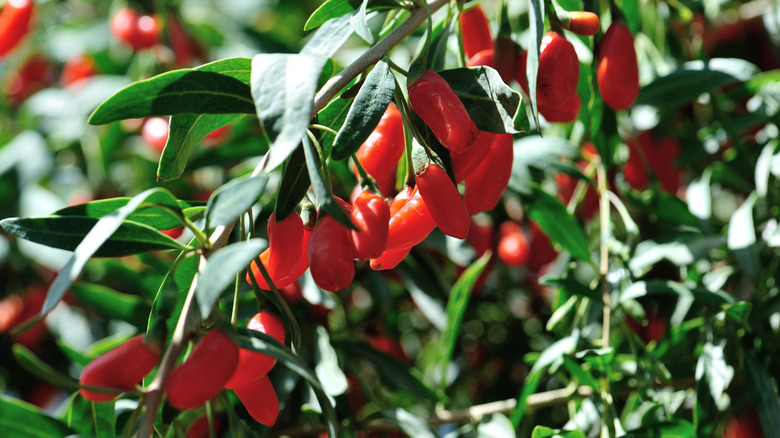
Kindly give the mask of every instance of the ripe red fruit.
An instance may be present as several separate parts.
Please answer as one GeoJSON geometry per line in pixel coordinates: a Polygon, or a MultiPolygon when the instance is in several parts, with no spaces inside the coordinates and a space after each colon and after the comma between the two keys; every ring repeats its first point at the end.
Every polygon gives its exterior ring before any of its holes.
{"type": "MultiPolygon", "coordinates": [[[[44,286],[35,285],[27,287],[21,295],[11,295],[0,301],[0,333],[5,333],[39,315],[45,301],[47,290],[44,286]]],[[[43,320],[39,321],[27,330],[21,333],[16,333],[12,335],[14,342],[18,343],[34,350],[38,348],[47,336],[48,330],[43,320]]]]}
{"type": "Polygon", "coordinates": [[[174,61],[175,65],[180,68],[191,67],[194,61],[203,57],[203,49],[187,32],[176,13],[170,12],[168,16],[167,28],[166,28],[169,41],[175,58],[174,61]]]}
{"type": "Polygon", "coordinates": [[[269,272],[274,272],[274,275],[278,278],[288,277],[294,273],[297,267],[303,244],[304,229],[302,220],[297,213],[293,212],[280,221],[276,221],[275,213],[272,213],[268,221],[267,228],[269,243],[269,252],[267,265],[269,272]]]}
{"type": "Polygon", "coordinates": [[[422,76],[409,86],[408,93],[411,106],[414,111],[431,130],[439,142],[450,151],[462,152],[473,146],[478,139],[479,131],[471,118],[464,105],[452,88],[442,77],[429,69],[422,76]]]}
{"type": "Polygon", "coordinates": [[[645,315],[646,319],[646,323],[643,323],[629,316],[626,319],[626,323],[643,341],[646,345],[652,341],[658,341],[663,338],[666,332],[668,324],[665,318],[653,310],[646,310],[645,315]]]}
{"type": "Polygon", "coordinates": [[[408,187],[395,197],[400,201],[391,203],[391,217],[388,226],[388,237],[385,251],[396,249],[408,248],[421,242],[432,232],[436,225],[432,216],[416,187],[411,193],[408,187]]]}
{"type": "Polygon", "coordinates": [[[239,357],[239,349],[235,342],[221,330],[215,329],[206,333],[200,340],[190,354],[186,361],[177,367],[171,372],[165,385],[165,391],[170,405],[180,410],[195,408],[218,395],[235,370],[239,357]]]}
{"type": "Polygon", "coordinates": [[[386,245],[390,215],[389,205],[381,196],[369,191],[362,191],[354,201],[351,214],[352,222],[357,226],[359,230],[350,230],[354,250],[353,257],[362,260],[378,257],[383,253],[386,245]]]}
{"type": "MultiPolygon", "coordinates": [[[[556,175],[556,183],[558,187],[558,195],[565,205],[569,203],[579,182],[579,180],[561,172],[556,175]]],[[[587,221],[591,218],[598,212],[599,204],[598,195],[594,187],[588,185],[582,205],[582,210],[583,216],[587,221]]],[[[595,148],[592,143],[587,143],[582,147],[582,152],[585,159],[577,162],[577,166],[582,172],[587,166],[588,160],[597,155],[595,148]]]]}
{"type": "Polygon", "coordinates": [[[248,384],[234,388],[234,392],[252,417],[261,424],[268,426],[273,425],[276,421],[280,407],[278,397],[270,381],[266,375],[248,384]]]}
{"type": "Polygon", "coordinates": [[[488,66],[492,68],[495,68],[494,48],[490,48],[476,53],[467,61],[466,66],[469,67],[484,66],[488,66]]]}
{"type": "MultiPolygon", "coordinates": [[[[269,270],[269,249],[264,250],[259,257],[262,263],[265,267],[275,286],[280,289],[294,282],[303,275],[309,267],[309,261],[308,254],[309,242],[312,231],[304,228],[301,250],[296,267],[292,274],[285,276],[280,276],[277,272],[269,270]]],[[[253,260],[251,267],[252,273],[247,275],[247,282],[251,284],[250,275],[254,276],[260,288],[266,290],[272,290],[271,286],[267,283],[259,268],[253,260]]]]}
{"type": "Polygon", "coordinates": [[[568,28],[573,33],[584,36],[588,36],[595,35],[600,29],[599,17],[595,13],[584,11],[570,11],[569,13],[570,22],[568,28]]]}
{"type": "Polygon", "coordinates": [[[460,239],[467,238],[470,222],[470,217],[463,200],[454,183],[442,168],[434,164],[428,164],[416,177],[416,181],[419,192],[425,203],[435,224],[444,234],[460,239]]]}
{"type": "Polygon", "coordinates": [[[743,413],[733,415],[728,418],[724,429],[723,438],[763,438],[765,435],[756,411],[752,406],[748,406],[743,413]]]}
{"type": "Polygon", "coordinates": [[[550,107],[541,103],[538,106],[539,113],[541,113],[549,123],[570,123],[576,120],[580,112],[582,103],[579,96],[576,92],[564,103],[557,107],[550,107]]]}
{"type": "Polygon", "coordinates": [[[479,52],[493,47],[493,41],[488,19],[480,5],[474,7],[466,10],[461,13],[459,18],[463,41],[463,49],[467,58],[471,58],[479,52]]]}
{"type": "Polygon", "coordinates": [[[538,272],[546,265],[553,261],[557,257],[557,253],[553,247],[549,238],[534,221],[530,221],[530,251],[529,268],[533,271],[538,272]]]}
{"type": "Polygon", "coordinates": [[[156,152],[161,153],[164,149],[168,139],[169,133],[169,119],[162,117],[151,117],[146,119],[141,130],[141,135],[144,141],[156,152]]]}
{"type": "MultiPolygon", "coordinates": [[[[133,389],[157,364],[160,352],[160,347],[156,345],[151,345],[144,342],[144,335],[138,335],[129,339],[117,347],[99,356],[92,361],[83,369],[79,382],[81,386],[103,387],[125,391],[133,389]]],[[[81,396],[90,401],[99,402],[109,401],[117,398],[119,394],[93,391],[82,388],[80,392],[81,396]]]]}
{"type": "Polygon", "coordinates": [[[515,222],[507,221],[502,223],[499,229],[500,238],[499,239],[497,251],[499,259],[508,266],[515,268],[523,266],[528,262],[530,250],[529,243],[521,226],[515,222]]]}
{"type": "MultiPolygon", "coordinates": [[[[225,383],[224,387],[231,389],[250,383],[265,375],[272,369],[276,362],[276,359],[268,355],[240,348],[238,363],[230,379],[225,383]]],[[[279,317],[273,314],[266,312],[258,312],[248,323],[247,328],[253,330],[270,335],[284,345],[286,335],[284,325],[279,317]]]]}
{"type": "Polygon", "coordinates": [[[35,6],[35,2],[31,0],[8,0],[5,4],[0,12],[0,59],[4,57],[12,51],[29,32],[35,6]]]}
{"type": "Polygon", "coordinates": [[[374,270],[387,270],[395,268],[411,251],[414,246],[408,246],[408,247],[389,250],[385,250],[379,257],[370,259],[370,267],[374,270]]]}
{"type": "Polygon", "coordinates": [[[639,86],[638,65],[633,36],[627,26],[613,21],[601,40],[598,50],[597,63],[597,80],[601,97],[608,106],[614,110],[624,110],[629,108],[634,104],[639,92],[639,86]]]}
{"type": "Polygon", "coordinates": [[[513,138],[511,134],[498,134],[489,152],[473,172],[465,180],[465,186],[463,199],[469,214],[473,215],[493,209],[498,203],[507,186],[511,176],[513,159],[513,138]]]}
{"type": "Polygon", "coordinates": [[[356,157],[367,173],[375,179],[385,195],[386,185],[385,181],[392,180],[394,185],[396,166],[404,151],[405,143],[403,128],[403,122],[401,114],[397,107],[391,102],[381,118],[378,125],[372,132],[369,137],[360,147],[356,153],[356,157]]]}
{"type": "MultiPolygon", "coordinates": [[[[209,423],[208,416],[204,414],[193,421],[188,428],[185,434],[186,438],[211,438],[211,429],[209,423]]],[[[222,429],[222,421],[218,418],[220,417],[212,416],[213,430],[217,435],[222,429]]]]}
{"type": "Polygon", "coordinates": [[[70,58],[64,65],[60,77],[60,84],[64,87],[72,84],[81,80],[95,75],[98,71],[94,61],[91,56],[85,54],[81,54],[70,58]]]}
{"type": "Polygon", "coordinates": [[[50,61],[40,54],[36,54],[27,59],[18,71],[10,71],[3,80],[3,93],[16,105],[20,104],[29,97],[35,93],[47,87],[56,80],[56,73],[50,61]]]}
{"type": "Polygon", "coordinates": [[[134,9],[126,7],[117,12],[112,18],[110,25],[112,34],[120,41],[127,45],[134,50],[139,50],[152,47],[159,42],[161,30],[161,25],[157,16],[151,15],[145,15],[134,9]]]}
{"type": "Polygon", "coordinates": [[[541,39],[539,64],[537,76],[537,99],[540,106],[544,105],[552,108],[561,106],[576,93],[576,89],[579,76],[579,60],[572,44],[563,36],[555,32],[549,32],[541,39]]]}
{"type": "Polygon", "coordinates": [[[206,147],[214,147],[219,146],[223,144],[229,139],[232,132],[232,125],[226,125],[211,132],[204,137],[203,142],[206,147]]]}
{"type": "Polygon", "coordinates": [[[650,178],[648,169],[653,172],[661,185],[662,189],[672,194],[676,193],[680,186],[682,177],[682,169],[678,168],[675,163],[680,154],[680,146],[676,139],[668,135],[658,140],[651,131],[643,131],[638,134],[636,140],[630,138],[627,142],[629,149],[629,157],[623,170],[624,176],[629,185],[638,190],[643,190],[649,186],[650,178]]]}
{"type": "Polygon", "coordinates": [[[479,165],[486,156],[493,146],[494,142],[496,138],[496,134],[484,131],[480,131],[479,138],[473,147],[462,153],[451,153],[451,161],[456,183],[459,183],[466,179],[479,165]]]}
{"type": "MultiPolygon", "coordinates": [[[[355,272],[353,257],[353,250],[350,230],[328,215],[323,215],[318,221],[311,235],[308,249],[310,272],[315,282],[321,289],[332,292],[336,292],[347,288],[351,285],[355,272]]],[[[351,214],[351,206],[339,198],[335,198],[347,214],[351,214]]]]}

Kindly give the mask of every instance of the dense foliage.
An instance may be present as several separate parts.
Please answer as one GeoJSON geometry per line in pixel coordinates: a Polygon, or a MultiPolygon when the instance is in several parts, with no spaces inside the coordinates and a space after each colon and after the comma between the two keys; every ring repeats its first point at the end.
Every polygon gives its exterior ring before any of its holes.
{"type": "Polygon", "coordinates": [[[780,287],[776,281],[780,263],[780,141],[780,12],[768,2],[515,0],[154,1],[6,0],[0,10],[0,415],[3,437],[122,436],[306,436],[523,437],[780,436],[780,287]]]}

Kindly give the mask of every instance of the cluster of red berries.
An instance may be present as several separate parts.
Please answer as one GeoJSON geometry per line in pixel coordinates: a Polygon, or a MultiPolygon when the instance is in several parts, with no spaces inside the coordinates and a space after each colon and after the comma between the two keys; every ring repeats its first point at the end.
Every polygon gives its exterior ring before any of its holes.
{"type": "MultiPolygon", "coordinates": [[[[229,334],[221,329],[215,328],[205,333],[199,340],[186,359],[172,370],[166,381],[164,389],[169,404],[180,410],[192,409],[200,406],[217,396],[224,388],[233,390],[250,415],[260,423],[269,426],[275,423],[279,410],[279,402],[274,389],[267,375],[276,363],[275,359],[264,354],[240,348],[229,334]]],[[[138,335],[96,358],[85,367],[80,378],[81,394],[85,399],[96,402],[112,401],[122,392],[130,391],[158,365],[163,342],[153,336],[138,335]],[[114,391],[110,392],[100,392],[97,388],[114,391]]],[[[247,328],[270,335],[281,343],[285,342],[285,330],[280,318],[267,312],[260,312],[251,319],[247,328]]]]}

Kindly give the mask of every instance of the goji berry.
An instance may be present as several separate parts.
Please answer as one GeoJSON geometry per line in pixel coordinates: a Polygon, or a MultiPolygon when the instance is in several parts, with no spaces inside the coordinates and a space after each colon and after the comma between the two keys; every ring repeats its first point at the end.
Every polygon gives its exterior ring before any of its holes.
{"type": "Polygon", "coordinates": [[[479,138],[475,145],[467,151],[460,153],[451,153],[451,162],[456,183],[459,183],[466,179],[480,164],[491,149],[496,138],[496,134],[481,130],[479,138]]]}
{"type": "Polygon", "coordinates": [[[470,58],[479,52],[493,47],[493,41],[488,19],[480,5],[476,6],[462,12],[459,18],[463,42],[463,49],[467,58],[470,58]]]}
{"type": "Polygon", "coordinates": [[[597,63],[597,80],[600,94],[605,104],[614,110],[624,110],[629,108],[634,104],[639,92],[639,86],[638,65],[633,36],[627,26],[613,21],[601,40],[598,50],[597,63]]]}
{"type": "Polygon", "coordinates": [[[441,167],[435,164],[429,164],[416,175],[417,188],[426,205],[428,210],[436,225],[444,234],[460,239],[465,239],[468,234],[470,219],[467,209],[455,184],[441,167]]]}
{"type": "Polygon", "coordinates": [[[391,204],[391,213],[395,210],[390,219],[388,227],[388,235],[386,251],[396,249],[408,248],[421,242],[432,232],[436,225],[425,203],[420,195],[418,188],[416,186],[404,203],[403,199],[410,194],[408,191],[403,191],[397,195],[396,200],[400,195],[401,199],[397,204],[395,201],[391,204]]]}
{"type": "Polygon", "coordinates": [[[219,329],[213,329],[206,333],[199,341],[185,362],[173,369],[165,385],[165,391],[170,405],[180,410],[184,410],[194,408],[217,396],[234,372],[238,363],[239,355],[239,349],[235,342],[225,333],[219,329]]]}
{"type": "Polygon", "coordinates": [[[395,268],[411,251],[414,246],[408,246],[408,247],[389,250],[385,250],[379,257],[370,259],[370,267],[374,270],[387,270],[395,268]]]}
{"type": "Polygon", "coordinates": [[[151,117],[146,119],[141,130],[141,135],[143,139],[152,149],[158,153],[161,153],[164,149],[169,136],[169,122],[168,118],[160,117],[151,117]]]}
{"type": "Polygon", "coordinates": [[[369,191],[362,191],[355,200],[352,207],[351,217],[358,230],[350,230],[354,251],[354,257],[361,260],[379,257],[383,252],[386,246],[390,211],[389,205],[382,197],[369,191]]]}
{"type": "Polygon", "coordinates": [[[624,176],[629,185],[638,190],[644,190],[649,186],[650,178],[649,170],[654,173],[659,182],[662,189],[669,193],[675,194],[680,187],[682,176],[682,170],[676,166],[675,162],[680,154],[680,146],[676,139],[670,136],[657,139],[651,131],[642,131],[637,136],[636,141],[632,139],[627,141],[629,148],[629,157],[623,170],[624,176]]]}
{"type": "Polygon", "coordinates": [[[573,45],[564,37],[556,32],[548,32],[542,39],[540,46],[540,54],[537,78],[537,94],[538,104],[550,107],[559,107],[575,94],[579,75],[579,61],[573,45]]]}
{"type": "Polygon", "coordinates": [[[70,58],[64,65],[60,77],[60,84],[64,87],[72,84],[76,82],[95,75],[98,72],[97,67],[92,57],[86,54],[81,54],[70,58]]]}
{"type": "Polygon", "coordinates": [[[529,241],[530,249],[530,257],[528,263],[530,269],[535,272],[538,272],[541,268],[555,260],[557,253],[553,246],[549,238],[534,221],[530,221],[530,237],[529,241]]]}
{"type": "MultiPolygon", "coordinates": [[[[250,383],[259,377],[265,375],[272,369],[276,362],[276,359],[265,354],[241,348],[239,351],[239,356],[238,363],[230,379],[226,382],[224,387],[231,389],[250,383]]],[[[247,328],[253,330],[270,335],[284,345],[286,335],[284,325],[279,317],[268,312],[258,312],[248,323],[247,328]]]]}
{"type": "Polygon", "coordinates": [[[584,36],[591,36],[596,34],[600,29],[599,17],[594,13],[586,11],[568,11],[569,21],[567,29],[576,34],[584,36]]]}
{"type": "MultiPolygon", "coordinates": [[[[334,292],[348,288],[351,284],[355,273],[353,258],[353,250],[350,230],[329,215],[325,215],[318,220],[311,235],[308,249],[310,272],[316,284],[323,290],[334,292]]],[[[339,198],[335,198],[347,214],[351,214],[351,206],[339,198]]]]}
{"type": "Polygon", "coordinates": [[[494,49],[491,48],[478,52],[467,61],[466,67],[487,66],[495,69],[494,49]]]}
{"type": "Polygon", "coordinates": [[[387,195],[384,190],[388,187],[386,181],[391,180],[394,184],[396,166],[402,156],[405,145],[402,116],[397,107],[392,102],[382,116],[379,123],[356,153],[356,157],[367,173],[374,178],[383,190],[382,193],[387,195]]]}
{"type": "Polygon", "coordinates": [[[495,69],[499,74],[504,82],[507,84],[511,83],[511,80],[515,77],[517,69],[516,59],[518,55],[518,49],[514,42],[509,35],[498,35],[494,41],[494,63],[495,69]]]}
{"type": "Polygon", "coordinates": [[[574,93],[565,103],[557,107],[550,107],[540,102],[538,106],[539,113],[543,115],[548,122],[553,123],[570,123],[576,120],[581,109],[581,100],[578,94],[574,93]]]}
{"type": "Polygon", "coordinates": [[[2,58],[12,51],[29,32],[35,6],[35,2],[31,0],[8,0],[5,4],[0,12],[0,58],[2,58]]]}
{"type": "Polygon", "coordinates": [[[497,249],[499,259],[505,264],[510,267],[517,268],[523,266],[528,262],[530,251],[529,244],[524,231],[520,225],[514,222],[507,221],[502,223],[499,229],[500,236],[497,249]]]}
{"type": "Polygon", "coordinates": [[[477,167],[465,180],[465,186],[463,200],[469,214],[473,215],[485,211],[493,209],[498,203],[507,186],[511,176],[513,159],[513,138],[511,134],[498,134],[491,148],[485,157],[477,167]]]}
{"type": "MultiPolygon", "coordinates": [[[[160,351],[160,346],[146,343],[143,335],[138,335],[129,339],[117,347],[99,356],[89,363],[83,370],[79,380],[81,386],[101,387],[126,391],[133,389],[158,363],[160,351]]],[[[85,399],[96,402],[110,401],[117,398],[119,394],[93,391],[82,387],[79,392],[85,399]]]]}
{"type": "Polygon", "coordinates": [[[428,69],[422,76],[409,86],[408,93],[411,106],[414,111],[431,130],[438,141],[445,147],[451,151],[462,152],[474,145],[479,135],[479,130],[472,120],[463,103],[449,84],[441,76],[428,69]]]}
{"type": "Polygon", "coordinates": [[[276,422],[280,407],[278,397],[270,381],[267,376],[263,376],[250,383],[234,388],[234,392],[247,410],[251,417],[263,425],[270,426],[276,422]]]}
{"type": "Polygon", "coordinates": [[[159,42],[161,26],[157,15],[149,15],[143,14],[132,8],[126,7],[121,9],[112,17],[111,24],[111,32],[117,39],[127,45],[134,50],[139,50],[152,47],[159,42]]]}
{"type": "Polygon", "coordinates": [[[302,249],[304,229],[302,220],[298,214],[293,212],[280,221],[276,221],[275,213],[272,213],[268,220],[267,229],[269,241],[268,248],[269,252],[267,265],[269,272],[274,272],[275,278],[284,278],[290,276],[296,270],[302,249]]]}
{"type": "Polygon", "coordinates": [[[174,56],[174,62],[177,67],[181,68],[190,67],[195,60],[203,57],[203,49],[187,32],[176,13],[172,12],[168,13],[167,33],[174,56]]]}
{"type": "MultiPolygon", "coordinates": [[[[263,265],[266,269],[275,286],[280,289],[294,282],[303,275],[309,267],[309,260],[308,256],[309,240],[312,232],[304,227],[301,249],[298,260],[296,264],[296,268],[293,273],[287,276],[282,276],[275,272],[269,270],[269,257],[270,253],[269,249],[264,250],[259,257],[263,265]]],[[[251,263],[251,274],[247,274],[247,282],[251,284],[249,275],[253,275],[260,288],[266,290],[271,290],[271,286],[266,281],[255,261],[251,263]]]]}

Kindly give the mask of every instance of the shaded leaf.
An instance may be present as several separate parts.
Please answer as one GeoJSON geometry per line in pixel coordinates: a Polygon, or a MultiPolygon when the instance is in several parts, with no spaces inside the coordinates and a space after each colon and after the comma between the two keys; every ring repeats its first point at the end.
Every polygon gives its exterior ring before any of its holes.
{"type": "Polygon", "coordinates": [[[214,305],[228,285],[235,282],[237,274],[245,270],[252,260],[260,254],[267,245],[263,239],[249,239],[251,240],[233,243],[216,251],[209,257],[205,267],[199,274],[195,295],[202,318],[208,318],[214,305]]]}
{"type": "Polygon", "coordinates": [[[102,317],[106,319],[116,319],[124,321],[140,328],[145,328],[148,322],[150,307],[145,300],[137,296],[122,293],[104,285],[80,282],[72,285],[70,289],[80,303],[94,310],[102,317]]]}
{"type": "MultiPolygon", "coordinates": [[[[185,216],[192,219],[201,214],[201,210],[194,209],[189,203],[177,200],[174,202],[168,194],[161,192],[151,196],[132,213],[126,219],[163,230],[172,228],[183,224],[179,217],[185,216]]],[[[67,207],[54,212],[51,216],[83,216],[97,219],[101,218],[126,205],[132,198],[120,197],[115,198],[95,200],[82,204],[67,207]]]]}
{"type": "Polygon", "coordinates": [[[774,390],[774,385],[772,380],[765,370],[756,359],[753,354],[748,352],[745,356],[746,373],[748,385],[747,389],[754,406],[757,412],[764,434],[765,438],[776,438],[780,437],[780,400],[777,394],[774,390]]]}
{"type": "Polygon", "coordinates": [[[307,138],[304,138],[303,146],[306,164],[312,188],[316,197],[316,204],[319,212],[324,212],[336,220],[343,225],[352,229],[356,229],[349,216],[335,199],[322,178],[319,168],[320,164],[312,145],[307,138]]]}
{"type": "Polygon", "coordinates": [[[356,34],[369,44],[373,44],[374,40],[373,36],[368,26],[366,11],[369,1],[370,0],[362,0],[360,7],[354,11],[350,18],[350,23],[356,34]]]}
{"type": "Polygon", "coordinates": [[[221,186],[212,194],[207,204],[205,215],[206,219],[206,229],[232,223],[254,205],[265,188],[267,177],[263,176],[245,176],[247,177],[236,178],[221,186]]]}
{"type": "Polygon", "coordinates": [[[694,438],[697,436],[696,431],[691,423],[682,419],[672,419],[674,420],[651,424],[635,429],[629,431],[620,438],[643,438],[647,437],[690,438],[694,438]]]}
{"type": "Polygon", "coordinates": [[[295,211],[296,207],[307,193],[310,182],[309,176],[306,167],[304,152],[302,147],[298,147],[291,155],[284,170],[275,205],[275,217],[279,222],[295,211]]]}
{"type": "Polygon", "coordinates": [[[646,295],[667,294],[676,295],[680,297],[689,297],[702,304],[709,304],[714,306],[718,306],[735,304],[736,300],[732,296],[725,292],[721,291],[713,292],[703,288],[690,288],[681,283],[669,281],[654,280],[656,281],[640,281],[632,284],[621,292],[619,301],[622,303],[628,300],[639,298],[646,295]]]}
{"type": "Polygon", "coordinates": [[[73,433],[65,424],[60,421],[45,414],[33,405],[17,400],[5,395],[0,395],[0,428],[5,436],[12,437],[61,438],[69,435],[73,433]]]}
{"type": "Polygon", "coordinates": [[[74,429],[80,436],[89,437],[111,437],[116,436],[116,415],[114,402],[106,403],[96,403],[86,400],[78,392],[71,397],[69,406],[64,418],[68,426],[74,429]]]}
{"type": "Polygon", "coordinates": [[[335,54],[339,49],[348,39],[354,31],[350,23],[351,15],[344,15],[330,20],[320,27],[309,40],[303,48],[300,53],[304,55],[314,55],[329,58],[335,54]]]}
{"type": "Polygon", "coordinates": [[[753,217],[753,207],[757,199],[754,191],[733,214],[729,222],[727,241],[727,246],[735,256],[739,265],[745,272],[749,276],[754,280],[758,279],[760,269],[758,253],[756,246],[756,234],[753,217]]]}
{"type": "Polygon", "coordinates": [[[36,356],[31,350],[24,346],[18,343],[13,345],[12,350],[15,360],[22,368],[33,376],[60,388],[75,391],[79,389],[79,382],[67,375],[55,369],[36,356]]]}
{"type": "Polygon", "coordinates": [[[399,409],[382,411],[382,415],[397,424],[404,433],[408,436],[413,436],[417,438],[437,438],[433,431],[428,425],[424,419],[404,409],[398,408],[399,409]]]}
{"type": "Polygon", "coordinates": [[[592,262],[587,239],[575,218],[568,213],[565,207],[558,198],[549,194],[537,187],[532,187],[532,196],[524,200],[529,216],[553,242],[557,243],[574,257],[588,263],[592,262]]]}

